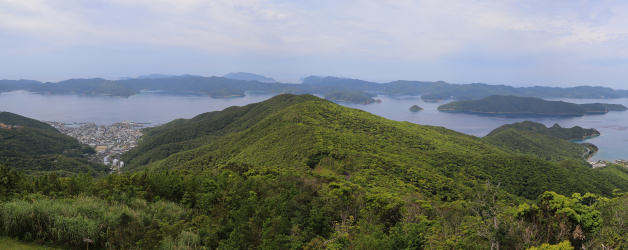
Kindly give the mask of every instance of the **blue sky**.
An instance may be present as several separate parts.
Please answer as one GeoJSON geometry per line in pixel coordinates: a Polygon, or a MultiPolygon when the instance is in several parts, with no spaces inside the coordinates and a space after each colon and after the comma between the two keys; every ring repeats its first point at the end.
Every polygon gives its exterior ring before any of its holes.
{"type": "Polygon", "coordinates": [[[410,1],[406,0],[281,1],[239,0],[0,0],[0,79],[32,79],[50,81],[79,77],[115,78],[155,73],[174,74],[220,75],[236,71],[252,72],[270,76],[280,80],[294,82],[307,75],[331,75],[381,81],[402,79],[421,80],[442,80],[459,83],[481,82],[517,85],[537,85],[568,86],[584,84],[599,85],[628,89],[628,1],[542,0],[513,1],[451,0],[410,1]]]}

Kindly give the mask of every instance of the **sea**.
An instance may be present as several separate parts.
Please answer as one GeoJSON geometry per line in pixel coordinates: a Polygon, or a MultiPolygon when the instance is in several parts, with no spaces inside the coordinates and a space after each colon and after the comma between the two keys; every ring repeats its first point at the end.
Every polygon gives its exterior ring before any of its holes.
{"type": "MultiPolygon", "coordinates": [[[[213,98],[208,96],[190,95],[168,95],[152,92],[145,92],[128,97],[87,96],[67,95],[43,95],[22,91],[0,92],[0,111],[7,111],[43,121],[54,121],[69,124],[79,124],[89,122],[103,125],[126,121],[141,123],[147,126],[154,126],[180,118],[191,118],[201,113],[222,110],[231,106],[240,106],[265,100],[273,95],[248,93],[244,97],[222,98],[213,98]]],[[[628,112],[611,112],[601,115],[588,115],[576,117],[510,117],[488,116],[458,113],[439,112],[436,107],[447,102],[424,102],[417,96],[390,97],[386,96],[376,96],[381,102],[366,105],[339,103],[349,107],[359,109],[393,120],[410,122],[423,125],[442,126],[463,133],[479,137],[484,136],[497,127],[506,124],[528,120],[542,123],[548,126],[558,124],[563,127],[580,126],[586,128],[594,128],[600,131],[600,136],[585,140],[598,146],[600,150],[590,160],[607,160],[628,159],[628,112]],[[415,113],[408,110],[411,105],[417,105],[425,109],[415,113]]],[[[577,103],[592,103],[597,102],[622,104],[628,107],[628,98],[620,99],[554,99],[577,103]]]]}

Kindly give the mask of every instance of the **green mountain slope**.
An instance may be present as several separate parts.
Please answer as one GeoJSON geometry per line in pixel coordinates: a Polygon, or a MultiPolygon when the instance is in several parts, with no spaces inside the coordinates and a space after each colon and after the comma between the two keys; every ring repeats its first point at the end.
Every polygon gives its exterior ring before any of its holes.
{"type": "Polygon", "coordinates": [[[80,144],[77,140],[68,136],[62,134],[48,124],[7,112],[0,112],[0,164],[30,172],[49,171],[56,171],[63,174],[76,173],[90,173],[94,174],[106,172],[106,167],[87,162],[84,156],[86,154],[94,153],[93,149],[85,145],[80,144]]]}
{"type": "Polygon", "coordinates": [[[489,179],[495,183],[500,183],[505,190],[516,195],[532,198],[546,190],[553,190],[561,193],[582,192],[590,191],[608,194],[615,188],[627,189],[628,183],[598,173],[576,162],[551,163],[532,156],[510,153],[480,139],[438,127],[422,126],[406,122],[396,122],[362,111],[345,107],[311,96],[280,95],[264,102],[203,114],[189,120],[179,120],[148,130],[140,145],[125,156],[131,169],[204,169],[228,165],[273,166],[319,172],[327,172],[344,177],[359,185],[378,185],[391,188],[392,181],[405,188],[399,191],[417,190],[425,195],[438,197],[443,200],[454,200],[476,182],[489,179]]]}
{"type": "Polygon", "coordinates": [[[593,144],[579,144],[568,141],[568,139],[580,139],[590,135],[595,130],[585,130],[579,127],[575,127],[570,129],[560,127],[556,125],[550,128],[546,127],[542,124],[531,122],[523,122],[501,126],[494,130],[482,139],[490,143],[499,147],[519,153],[535,155],[546,160],[559,161],[571,159],[578,160],[586,159],[598,150],[593,144]]]}
{"type": "Polygon", "coordinates": [[[539,115],[562,116],[579,116],[587,114],[597,114],[606,113],[610,111],[625,111],[626,107],[622,105],[612,104],[602,104],[598,103],[592,104],[577,104],[560,101],[547,101],[539,98],[529,97],[505,96],[490,96],[479,100],[459,101],[453,102],[439,106],[437,110],[452,112],[462,112],[483,114],[526,115],[539,115]]]}
{"type": "Polygon", "coordinates": [[[557,137],[566,140],[581,140],[601,135],[596,129],[585,129],[579,126],[575,126],[571,128],[562,128],[560,125],[556,124],[549,128],[542,124],[534,122],[526,121],[517,123],[504,125],[494,130],[486,136],[488,136],[500,132],[501,130],[512,129],[522,130],[529,131],[540,134],[557,137]]]}

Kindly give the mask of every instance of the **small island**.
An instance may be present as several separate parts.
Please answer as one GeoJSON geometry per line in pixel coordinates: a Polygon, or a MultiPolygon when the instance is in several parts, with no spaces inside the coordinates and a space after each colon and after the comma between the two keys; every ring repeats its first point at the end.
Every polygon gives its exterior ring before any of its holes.
{"type": "Polygon", "coordinates": [[[325,99],[330,100],[336,102],[340,102],[358,104],[368,104],[376,102],[381,102],[381,101],[373,98],[374,95],[359,91],[335,91],[337,92],[332,92],[325,95],[325,99]]]}
{"type": "Polygon", "coordinates": [[[414,105],[412,106],[408,109],[412,112],[418,112],[424,109],[416,105],[414,105]]]}
{"type": "Polygon", "coordinates": [[[479,100],[457,101],[442,105],[438,107],[438,111],[472,113],[490,115],[506,115],[529,116],[580,116],[588,114],[604,114],[610,111],[624,111],[628,109],[624,106],[619,104],[606,104],[602,103],[582,104],[577,104],[560,101],[549,101],[534,97],[500,96],[495,95],[487,97],[479,100]]]}

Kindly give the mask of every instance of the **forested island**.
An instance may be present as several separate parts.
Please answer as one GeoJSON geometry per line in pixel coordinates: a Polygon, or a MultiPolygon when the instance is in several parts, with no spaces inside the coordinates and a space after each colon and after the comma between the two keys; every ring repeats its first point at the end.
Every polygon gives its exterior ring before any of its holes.
{"type": "Polygon", "coordinates": [[[605,104],[601,103],[583,104],[577,104],[560,101],[549,101],[538,98],[532,97],[504,96],[490,96],[479,100],[457,101],[442,105],[438,107],[439,111],[470,113],[492,115],[497,115],[548,116],[581,116],[587,114],[603,114],[612,111],[624,111],[628,109],[624,106],[619,104],[605,104]]]}
{"type": "Polygon", "coordinates": [[[336,91],[325,95],[325,99],[337,102],[342,102],[360,104],[368,104],[373,103],[379,101],[375,99],[374,100],[373,96],[362,92],[354,91],[336,91]]]}
{"type": "MultiPolygon", "coordinates": [[[[481,139],[443,128],[393,121],[359,110],[345,107],[314,96],[283,94],[259,103],[201,114],[191,119],[180,119],[160,126],[145,129],[140,144],[123,156],[126,166],[122,174],[85,174],[82,170],[69,167],[65,171],[74,173],[61,178],[54,169],[31,173],[39,164],[0,166],[0,235],[62,248],[119,249],[253,249],[257,248],[276,249],[296,248],[323,249],[371,248],[380,249],[484,249],[497,245],[504,249],[524,249],[545,244],[591,248],[602,244],[614,248],[627,247],[628,228],[620,221],[628,220],[628,168],[614,165],[592,169],[583,159],[584,147],[566,140],[595,133],[590,130],[545,128],[529,123],[506,126],[481,139]]],[[[18,131],[28,127],[44,130],[52,136],[60,136],[46,124],[11,114],[4,114],[3,123],[18,131]]],[[[27,143],[40,137],[32,133],[14,143],[27,143]]],[[[32,149],[8,147],[19,154],[32,149]]],[[[58,145],[40,144],[42,152],[58,145]]],[[[82,148],[74,141],[67,142],[74,146],[60,148],[82,148]]],[[[38,154],[24,156],[38,158],[38,154]]]]}
{"type": "Polygon", "coordinates": [[[412,106],[408,109],[412,112],[418,112],[424,109],[422,108],[417,105],[414,105],[412,106]]]}
{"type": "MultiPolygon", "coordinates": [[[[283,93],[328,95],[340,92],[350,92],[354,95],[361,96],[385,95],[396,96],[420,95],[424,101],[433,102],[450,99],[459,100],[474,100],[493,95],[508,95],[547,98],[615,98],[628,97],[628,90],[616,90],[604,87],[582,86],[566,88],[536,86],[532,87],[515,87],[503,85],[491,85],[478,83],[468,84],[453,84],[440,81],[433,82],[425,81],[395,81],[383,83],[379,83],[353,79],[330,77],[310,76],[303,79],[300,84],[275,82],[272,78],[244,72],[237,72],[220,77],[214,76],[208,77],[189,75],[172,76],[156,74],[141,77],[116,80],[108,80],[99,78],[83,79],[73,79],[57,82],[43,82],[27,80],[0,80],[0,92],[23,90],[43,94],[66,94],[115,96],[126,97],[138,94],[143,91],[154,91],[166,94],[185,95],[207,95],[217,98],[224,98],[238,96],[244,96],[246,92],[251,92],[275,94],[283,93]]],[[[357,103],[363,103],[361,97],[357,103]]]]}

